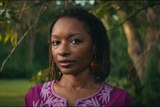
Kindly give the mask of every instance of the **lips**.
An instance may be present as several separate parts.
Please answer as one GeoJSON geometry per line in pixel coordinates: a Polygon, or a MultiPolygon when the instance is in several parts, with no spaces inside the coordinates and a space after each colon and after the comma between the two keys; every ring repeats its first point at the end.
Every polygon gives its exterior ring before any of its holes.
{"type": "Polygon", "coordinates": [[[59,60],[58,62],[59,66],[61,66],[63,68],[68,68],[72,66],[75,62],[76,61],[70,60],[59,60]]]}

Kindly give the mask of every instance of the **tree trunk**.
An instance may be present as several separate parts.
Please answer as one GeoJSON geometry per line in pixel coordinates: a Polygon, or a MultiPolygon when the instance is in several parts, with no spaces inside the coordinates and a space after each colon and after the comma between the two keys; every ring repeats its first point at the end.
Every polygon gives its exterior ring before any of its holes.
{"type": "Polygon", "coordinates": [[[123,24],[124,32],[125,32],[128,43],[128,52],[131,59],[133,63],[136,70],[138,76],[140,80],[142,80],[142,76],[144,71],[144,67],[145,59],[143,55],[142,56],[143,49],[141,45],[140,46],[140,42],[137,37],[135,31],[135,29],[132,24],[131,21],[127,21],[123,24]]]}
{"type": "MultiPolygon", "coordinates": [[[[145,59],[143,55],[143,48],[142,43],[141,43],[139,38],[138,37],[138,33],[137,35],[136,30],[131,21],[132,20],[128,20],[124,22],[123,25],[124,31],[126,35],[125,35],[127,39],[128,45],[128,53],[131,59],[136,70],[136,73],[139,79],[142,80],[142,78],[145,66],[144,68],[144,65],[145,59]]],[[[126,16],[126,14],[124,10],[122,10],[118,12],[118,14],[123,20],[126,16]]]]}
{"type": "MultiPolygon", "coordinates": [[[[128,53],[133,63],[136,70],[137,75],[142,83],[143,77],[143,75],[149,62],[148,61],[150,57],[151,49],[152,46],[156,46],[155,42],[157,37],[158,39],[159,37],[159,32],[157,28],[158,28],[156,24],[154,23],[158,22],[158,19],[155,12],[153,8],[149,8],[147,11],[148,23],[149,23],[147,31],[147,34],[145,38],[145,42],[143,44],[141,43],[139,38],[137,37],[139,36],[136,32],[134,25],[131,20],[128,20],[123,23],[124,32],[125,32],[128,43],[128,53]]],[[[118,14],[119,16],[124,19],[126,16],[126,12],[123,10],[122,10],[118,12],[118,14]]]]}

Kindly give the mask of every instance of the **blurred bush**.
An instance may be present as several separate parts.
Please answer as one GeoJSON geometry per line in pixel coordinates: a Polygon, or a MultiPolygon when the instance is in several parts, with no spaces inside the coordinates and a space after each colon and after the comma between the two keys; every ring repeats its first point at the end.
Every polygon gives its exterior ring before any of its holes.
{"type": "Polygon", "coordinates": [[[34,84],[38,84],[46,82],[51,80],[51,77],[50,72],[48,68],[45,69],[41,70],[36,74],[37,75],[32,76],[31,82],[36,83],[34,84]]]}

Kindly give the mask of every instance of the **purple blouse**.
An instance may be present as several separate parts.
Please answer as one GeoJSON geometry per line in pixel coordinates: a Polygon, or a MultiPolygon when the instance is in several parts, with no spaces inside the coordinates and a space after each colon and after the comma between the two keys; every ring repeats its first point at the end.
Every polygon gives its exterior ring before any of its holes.
{"type": "MultiPolygon", "coordinates": [[[[74,105],[76,107],[97,107],[104,106],[102,107],[111,106],[133,106],[133,103],[131,98],[127,92],[123,90],[112,86],[106,83],[103,83],[99,89],[95,93],[90,96],[80,99],[77,100],[74,105]]],[[[53,88],[54,84],[54,81],[48,81],[50,82],[45,82],[47,83],[37,85],[30,89],[30,91],[26,94],[25,99],[25,105],[23,106],[27,107],[31,106],[38,107],[36,106],[41,107],[43,106],[48,107],[62,107],[67,106],[67,100],[64,98],[56,94],[56,93],[53,88]]]]}

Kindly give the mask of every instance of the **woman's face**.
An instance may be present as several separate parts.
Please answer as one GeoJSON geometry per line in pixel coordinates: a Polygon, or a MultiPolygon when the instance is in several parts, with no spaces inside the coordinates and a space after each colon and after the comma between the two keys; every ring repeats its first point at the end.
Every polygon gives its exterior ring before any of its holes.
{"type": "Polygon", "coordinates": [[[55,62],[58,67],[63,74],[69,74],[76,75],[85,71],[89,71],[92,58],[92,55],[94,51],[95,47],[90,36],[87,32],[83,23],[80,21],[74,18],[66,17],[62,17],[64,18],[60,18],[55,24],[52,29],[51,37],[52,47],[52,55],[55,62]]]}

